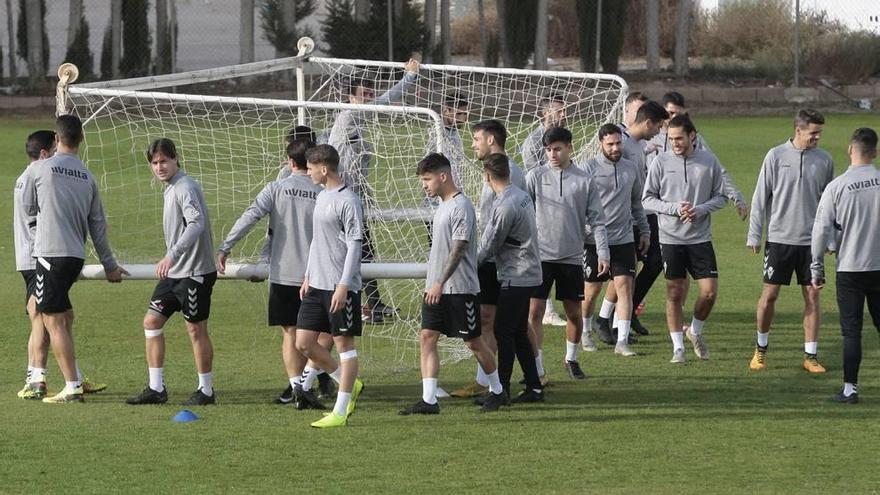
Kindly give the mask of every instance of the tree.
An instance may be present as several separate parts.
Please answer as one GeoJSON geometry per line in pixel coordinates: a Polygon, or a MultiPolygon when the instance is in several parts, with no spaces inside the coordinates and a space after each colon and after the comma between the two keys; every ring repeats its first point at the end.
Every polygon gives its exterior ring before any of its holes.
{"type": "Polygon", "coordinates": [[[265,0],[260,7],[260,22],[264,38],[275,48],[276,56],[280,57],[287,56],[294,56],[297,52],[297,42],[300,37],[313,35],[306,29],[295,26],[314,12],[315,8],[314,0],[265,0]]]}
{"type": "Polygon", "coordinates": [[[648,73],[654,73],[659,71],[659,58],[660,7],[660,0],[648,0],[646,22],[646,63],[648,73]]]}
{"type": "Polygon", "coordinates": [[[497,7],[499,27],[499,38],[503,63],[506,67],[521,68],[527,64],[529,56],[533,53],[534,48],[537,17],[537,0],[521,0],[514,3],[507,0],[497,0],[497,7]]]}
{"type": "MultiPolygon", "coordinates": [[[[387,0],[376,0],[370,4],[369,17],[364,21],[358,20],[351,0],[328,0],[326,4],[327,14],[322,23],[323,40],[327,45],[327,51],[331,56],[348,58],[387,59],[387,32],[388,27],[387,0]]],[[[421,51],[424,46],[425,31],[421,13],[412,0],[405,0],[400,3],[400,17],[395,17],[393,34],[394,48],[393,56],[395,60],[405,60],[411,57],[413,53],[421,51]]]]}
{"type": "Polygon", "coordinates": [[[433,63],[435,54],[437,49],[436,37],[437,15],[437,5],[436,0],[425,0],[424,14],[425,36],[425,46],[423,56],[423,63],[433,63]]]}
{"type": "Polygon", "coordinates": [[[547,70],[547,61],[548,11],[548,0],[538,0],[537,14],[536,19],[537,20],[534,50],[534,69],[547,70]]]}
{"type": "Polygon", "coordinates": [[[15,48],[15,37],[13,29],[14,23],[14,17],[12,7],[12,0],[6,0],[7,22],[9,50],[8,48],[9,69],[10,81],[14,83],[17,77],[17,70],[15,56],[16,51],[15,48]]]}
{"type": "Polygon", "coordinates": [[[441,0],[440,23],[441,27],[440,36],[440,44],[442,56],[441,63],[449,63],[451,60],[451,39],[452,35],[451,30],[451,4],[450,0],[441,0]]]}
{"type": "Polygon", "coordinates": [[[49,60],[49,42],[45,23],[46,7],[46,0],[19,0],[19,14],[17,32],[17,55],[27,61],[29,74],[32,85],[47,74],[49,60]]]}
{"type": "Polygon", "coordinates": [[[678,14],[676,20],[676,28],[674,58],[674,72],[676,76],[683,76],[687,74],[688,70],[688,43],[690,20],[692,12],[692,4],[690,0],[679,0],[679,5],[678,14]]]}
{"type": "Polygon", "coordinates": [[[149,4],[148,0],[123,0],[122,7],[122,31],[123,53],[120,62],[120,70],[124,76],[129,77],[145,76],[149,73],[151,61],[151,36],[148,23],[148,14],[149,4]]]}
{"type": "Polygon", "coordinates": [[[69,6],[68,43],[67,50],[64,61],[75,64],[79,71],[79,80],[86,81],[94,77],[94,57],[89,45],[90,32],[89,25],[84,14],[83,4],[82,0],[71,0],[69,6]]]}
{"type": "MultiPolygon", "coordinates": [[[[600,45],[600,62],[602,71],[608,73],[618,72],[619,60],[623,45],[623,38],[627,6],[627,2],[618,2],[602,1],[602,21],[600,45]]],[[[582,70],[589,72],[598,72],[600,68],[596,66],[596,40],[598,0],[577,1],[577,13],[580,36],[580,55],[582,70]]]]}

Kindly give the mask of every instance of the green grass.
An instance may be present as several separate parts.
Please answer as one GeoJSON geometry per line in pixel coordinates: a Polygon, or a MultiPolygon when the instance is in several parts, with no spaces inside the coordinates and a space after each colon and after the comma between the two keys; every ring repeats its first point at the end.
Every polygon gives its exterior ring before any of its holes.
{"type": "MultiPolygon", "coordinates": [[[[545,350],[552,383],[546,404],[506,409],[495,415],[481,415],[466,401],[444,400],[440,417],[402,418],[395,411],[420,396],[418,369],[382,365],[380,357],[393,355],[376,338],[361,354],[372,356],[363,373],[367,388],[348,429],[316,432],[307,426],[319,415],[267,403],[285,384],[279,356],[280,336],[264,327],[263,287],[239,282],[218,282],[211,321],[219,406],[197,411],[203,419],[187,425],[170,421],[196,383],[188,341],[179,318],[168,323],[167,381],[172,404],[158,407],[127,408],[122,399],[140,390],[146,377],[141,320],[153,283],[128,281],[117,287],[101,282],[81,282],[73,290],[78,354],[86,374],[111,386],[82,405],[52,406],[15,399],[24,371],[28,323],[21,309],[22,283],[14,269],[11,227],[6,223],[0,257],[3,263],[0,360],[0,492],[313,492],[486,492],[503,490],[515,492],[691,493],[742,492],[878,492],[880,475],[873,465],[880,450],[880,371],[877,332],[866,330],[860,405],[848,408],[823,402],[841,383],[840,346],[832,284],[823,296],[824,320],[819,352],[830,373],[812,377],[801,371],[800,295],[792,288],[783,291],[771,339],[768,371],[756,375],[747,369],[754,338],[754,309],[760,290],[760,258],[744,248],[746,227],[729,207],[714,216],[715,243],[720,265],[720,298],[706,328],[713,360],[678,366],[667,364],[672,349],[663,329],[663,284],[651,292],[643,322],[655,332],[636,347],[642,355],[632,361],[614,357],[607,347],[581,357],[589,380],[575,383],[564,378],[561,331],[548,329],[545,350]]],[[[789,118],[705,119],[699,122],[702,132],[746,194],[752,191],[764,152],[789,136],[789,118]]],[[[10,189],[24,162],[22,142],[29,131],[47,125],[46,121],[0,120],[0,149],[5,162],[0,179],[10,189]]],[[[834,155],[838,173],[844,170],[846,138],[856,126],[880,127],[880,118],[861,115],[830,115],[822,145],[834,155]]],[[[472,360],[441,369],[441,385],[449,389],[469,382],[473,369],[472,360]]],[[[58,389],[61,375],[50,358],[50,387],[58,389]]],[[[7,219],[11,216],[11,194],[0,198],[7,219]]]]}

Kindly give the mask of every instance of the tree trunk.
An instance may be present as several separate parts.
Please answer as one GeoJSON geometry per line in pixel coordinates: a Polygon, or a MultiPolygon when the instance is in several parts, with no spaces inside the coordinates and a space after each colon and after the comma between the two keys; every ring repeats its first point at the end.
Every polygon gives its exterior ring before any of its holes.
{"type": "MultiPolygon", "coordinates": [[[[286,1],[280,1],[279,3],[281,19],[281,24],[285,33],[291,33],[295,32],[296,20],[296,2],[291,0],[286,1]]],[[[295,47],[284,47],[284,49],[279,49],[277,46],[275,52],[277,58],[288,56],[292,53],[296,53],[296,48],[295,47]]]]}
{"type": "Polygon", "coordinates": [[[691,0],[678,0],[678,9],[676,21],[676,28],[674,54],[674,72],[677,77],[685,76],[688,72],[688,40],[691,9],[691,0]]]}
{"type": "Polygon", "coordinates": [[[66,48],[69,49],[73,45],[82,24],[83,12],[83,0],[69,0],[69,14],[67,40],[66,48]]]}
{"type": "Polygon", "coordinates": [[[42,15],[41,2],[38,0],[31,0],[26,2],[25,16],[27,28],[27,41],[28,55],[27,59],[30,85],[33,87],[45,77],[42,58],[43,48],[42,15]]]}
{"type": "Polygon", "coordinates": [[[435,0],[425,0],[424,13],[424,21],[426,33],[425,42],[425,47],[423,55],[423,62],[428,63],[433,63],[436,47],[437,4],[435,0]]]}
{"type": "Polygon", "coordinates": [[[660,0],[648,0],[647,4],[646,19],[646,59],[647,71],[650,73],[655,73],[659,71],[659,58],[660,0]]]}
{"type": "Polygon", "coordinates": [[[113,79],[119,78],[120,74],[121,44],[122,46],[122,0],[111,0],[111,66],[113,79]]]}
{"type": "Polygon", "coordinates": [[[502,63],[503,67],[511,67],[513,58],[509,41],[507,38],[506,27],[507,18],[506,11],[508,6],[506,0],[496,0],[497,20],[497,28],[499,47],[501,53],[502,63]]]}
{"type": "Polygon", "coordinates": [[[488,38],[487,25],[486,27],[484,4],[483,0],[477,0],[480,35],[480,53],[484,66],[489,66],[488,38]]]}
{"type": "Polygon", "coordinates": [[[249,63],[254,61],[255,55],[254,24],[254,13],[255,5],[254,0],[240,0],[240,34],[239,38],[240,50],[240,63],[249,63]]]}
{"type": "Polygon", "coordinates": [[[156,55],[154,63],[155,69],[155,73],[160,74],[165,73],[168,65],[166,60],[168,37],[168,10],[167,0],[156,0],[156,55]]]}
{"type": "Polygon", "coordinates": [[[440,35],[442,49],[443,63],[449,64],[451,60],[451,48],[452,44],[451,37],[451,0],[441,0],[440,25],[441,23],[441,37],[440,35]]]}
{"type": "Polygon", "coordinates": [[[361,22],[365,22],[369,21],[371,4],[370,0],[354,0],[354,17],[356,21],[361,22]]]}
{"type": "Polygon", "coordinates": [[[177,70],[177,38],[178,34],[177,29],[178,24],[177,21],[177,17],[176,0],[169,0],[169,23],[171,27],[170,45],[170,72],[174,74],[177,70]]]}
{"type": "Polygon", "coordinates": [[[548,14],[547,10],[548,4],[548,0],[538,0],[537,5],[537,14],[536,33],[534,49],[534,68],[540,70],[547,70],[547,61],[548,49],[547,45],[548,27],[548,14]]]}
{"type": "Polygon", "coordinates": [[[16,50],[14,24],[14,14],[12,8],[12,0],[6,0],[7,19],[9,64],[10,74],[10,81],[14,82],[17,77],[16,56],[16,50]]]}

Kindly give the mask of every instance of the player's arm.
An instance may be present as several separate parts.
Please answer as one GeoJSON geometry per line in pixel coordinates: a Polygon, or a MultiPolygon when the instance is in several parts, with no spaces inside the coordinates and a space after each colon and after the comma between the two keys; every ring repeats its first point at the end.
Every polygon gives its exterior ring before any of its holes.
{"type": "Polygon", "coordinates": [[[127,275],[128,273],[125,269],[119,266],[114,257],[107,238],[106,231],[107,229],[106,220],[97,184],[92,180],[91,185],[93,190],[92,199],[89,211],[88,218],[89,235],[91,236],[94,246],[105,272],[108,281],[112,283],[117,283],[121,281],[122,275],[127,275]]]}
{"type": "Polygon", "coordinates": [[[641,201],[641,195],[644,189],[644,180],[640,171],[636,170],[635,179],[631,193],[631,213],[635,224],[639,233],[639,239],[636,240],[639,253],[646,254],[650,246],[650,226],[647,220],[647,216],[641,201]]]}
{"type": "Polygon", "coordinates": [[[828,188],[821,197],[811,234],[811,275],[813,288],[821,288],[825,284],[824,257],[828,246],[834,238],[837,226],[836,217],[836,206],[835,202],[837,195],[833,188],[828,188]]]}
{"type": "Polygon", "coordinates": [[[194,187],[175,189],[175,200],[179,205],[185,226],[176,243],[167,250],[164,258],[157,263],[156,272],[160,279],[166,278],[173,264],[195,244],[205,229],[205,220],[206,216],[202,210],[199,200],[194,187]]]}
{"type": "Polygon", "coordinates": [[[488,259],[496,254],[498,250],[503,244],[509,233],[510,229],[510,224],[499,211],[499,208],[494,208],[491,217],[487,223],[486,228],[482,235],[480,247],[478,251],[478,265],[482,264],[488,259]]]}
{"type": "Polygon", "coordinates": [[[710,199],[698,205],[694,205],[693,209],[695,218],[701,218],[721,209],[727,204],[727,199],[724,194],[724,184],[722,176],[720,163],[716,160],[713,166],[714,170],[711,176],[713,181],[712,187],[712,191],[710,199]]]}
{"type": "Polygon", "coordinates": [[[249,232],[259,220],[270,214],[274,204],[273,193],[277,183],[273,182],[266,185],[257,196],[253,202],[242,214],[236,221],[217,251],[217,257],[216,264],[219,274],[225,274],[226,260],[229,254],[237,242],[249,232]]]}
{"type": "Polygon", "coordinates": [[[29,167],[24,175],[21,200],[23,209],[27,215],[34,217],[38,214],[39,210],[36,189],[36,181],[31,167],[29,167]]]}
{"type": "Polygon", "coordinates": [[[458,267],[467,249],[468,240],[453,240],[452,247],[446,261],[440,280],[434,283],[427,291],[425,297],[425,302],[430,305],[434,305],[439,303],[441,298],[443,285],[449,280],[458,267]]]}
{"type": "Polygon", "coordinates": [[[652,162],[648,169],[648,174],[642,196],[642,204],[644,208],[661,214],[678,217],[681,217],[680,204],[678,203],[661,200],[659,191],[662,172],[659,162],[659,158],[655,158],[652,162]]]}
{"type": "Polygon", "coordinates": [[[767,207],[771,199],[773,187],[773,179],[775,172],[775,167],[772,155],[769,151],[761,167],[752,199],[748,233],[747,240],[747,246],[751,248],[755,254],[760,251],[760,248],[767,207]]]}
{"type": "Polygon", "coordinates": [[[601,275],[605,273],[609,267],[610,257],[607,234],[606,223],[606,219],[600,197],[591,180],[587,192],[587,203],[586,218],[595,239],[598,262],[598,274],[601,275]]]}
{"type": "Polygon", "coordinates": [[[526,172],[525,179],[525,183],[526,187],[525,191],[529,196],[535,208],[537,203],[536,198],[536,193],[538,180],[537,176],[538,172],[538,169],[534,168],[526,172]]]}
{"type": "Polygon", "coordinates": [[[362,214],[358,205],[352,202],[346,202],[342,210],[342,222],[346,247],[346,253],[341,276],[331,299],[330,312],[335,313],[342,309],[347,298],[347,293],[355,274],[360,272],[361,266],[362,226],[362,214]]]}
{"type": "Polygon", "coordinates": [[[405,63],[405,73],[402,79],[383,94],[375,99],[374,103],[378,105],[388,105],[401,103],[406,92],[410,90],[417,80],[420,65],[418,61],[411,59],[405,63]]]}
{"type": "Polygon", "coordinates": [[[541,154],[544,153],[543,145],[540,140],[540,137],[535,135],[544,127],[540,124],[539,127],[527,136],[520,149],[520,153],[523,161],[523,167],[527,172],[536,168],[540,163],[541,154]]]}
{"type": "Polygon", "coordinates": [[[730,201],[734,203],[737,213],[743,221],[748,217],[748,205],[745,200],[743,194],[738,188],[731,175],[725,167],[719,161],[723,185],[724,194],[730,201]]]}

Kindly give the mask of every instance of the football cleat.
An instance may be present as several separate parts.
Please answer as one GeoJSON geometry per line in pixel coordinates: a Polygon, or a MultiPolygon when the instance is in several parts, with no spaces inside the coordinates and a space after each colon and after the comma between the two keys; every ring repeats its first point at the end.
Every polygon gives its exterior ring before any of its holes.
{"type": "Polygon", "coordinates": [[[126,399],[126,403],[130,405],[159,404],[163,404],[167,402],[167,389],[165,388],[159,393],[148,386],[138,395],[126,399]]]}
{"type": "Polygon", "coordinates": [[[43,381],[39,382],[32,382],[26,383],[22,389],[17,394],[18,397],[22,399],[40,400],[47,396],[47,384],[43,381]]]}
{"type": "Polygon", "coordinates": [[[352,394],[347,408],[346,415],[348,418],[352,415],[355,409],[356,403],[360,395],[365,388],[363,383],[360,379],[356,378],[353,387],[351,394],[352,394]]]}
{"type": "Polygon", "coordinates": [[[100,392],[107,388],[107,384],[103,383],[97,383],[93,382],[88,378],[84,376],[82,383],[83,393],[88,394],[92,394],[100,392]]]}
{"type": "Polygon", "coordinates": [[[416,414],[429,415],[435,415],[440,413],[439,403],[429,404],[422,400],[420,400],[411,406],[404,408],[399,411],[399,415],[412,415],[416,414]]]}
{"type": "Polygon", "coordinates": [[[339,415],[334,412],[331,412],[320,419],[314,422],[312,422],[310,426],[316,428],[328,428],[345,426],[347,423],[347,416],[339,415]]]}
{"type": "Polygon", "coordinates": [[[202,392],[201,388],[192,393],[187,401],[182,404],[185,405],[190,406],[213,405],[216,403],[216,393],[208,396],[202,392]]]}
{"type": "Polygon", "coordinates": [[[62,403],[79,403],[84,402],[83,394],[83,390],[81,386],[74,389],[70,389],[65,386],[65,388],[55,396],[43,398],[42,401],[45,403],[61,404],[62,403]]]}
{"type": "Polygon", "coordinates": [[[815,354],[805,354],[803,364],[803,369],[811,373],[825,373],[826,369],[823,365],[819,363],[815,354]]]}
{"type": "Polygon", "coordinates": [[[756,371],[764,370],[766,366],[767,347],[756,346],[754,353],[749,365],[751,370],[756,371]]]}
{"type": "Polygon", "coordinates": [[[484,394],[488,392],[488,387],[485,387],[474,381],[473,383],[460,389],[455,390],[450,393],[451,397],[463,398],[467,398],[476,397],[484,394]]]}

